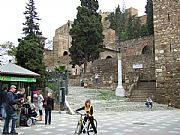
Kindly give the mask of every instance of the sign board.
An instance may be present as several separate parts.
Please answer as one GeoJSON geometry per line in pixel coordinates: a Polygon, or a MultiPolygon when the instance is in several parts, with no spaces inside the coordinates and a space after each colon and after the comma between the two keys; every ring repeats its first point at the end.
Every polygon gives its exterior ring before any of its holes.
{"type": "Polygon", "coordinates": [[[63,93],[62,89],[59,89],[59,101],[61,104],[62,100],[62,96],[63,95],[62,91],[63,93]]]}
{"type": "Polygon", "coordinates": [[[12,81],[25,82],[36,82],[36,78],[32,78],[28,77],[30,78],[24,77],[16,77],[8,76],[4,76],[0,75],[0,81],[12,81]]]}
{"type": "Polygon", "coordinates": [[[143,64],[133,64],[133,69],[139,69],[143,68],[143,64]]]}
{"type": "Polygon", "coordinates": [[[59,102],[64,104],[65,102],[65,87],[59,87],[59,102]]]}

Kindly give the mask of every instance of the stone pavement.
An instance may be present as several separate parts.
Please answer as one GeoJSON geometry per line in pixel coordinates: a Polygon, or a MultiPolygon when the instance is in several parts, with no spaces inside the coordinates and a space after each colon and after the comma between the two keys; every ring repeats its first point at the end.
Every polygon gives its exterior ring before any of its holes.
{"type": "MultiPolygon", "coordinates": [[[[94,109],[96,113],[107,112],[112,112],[131,111],[147,111],[149,110],[145,107],[144,102],[127,102],[127,99],[125,98],[118,98],[114,96],[111,97],[110,100],[103,99],[102,96],[100,99],[99,95],[102,95],[99,89],[91,89],[80,87],[69,87],[69,94],[67,97],[69,104],[72,108],[74,110],[75,110],[83,105],[85,100],[87,99],[91,99],[94,109]]],[[[174,110],[174,108],[168,107],[167,106],[167,105],[158,104],[154,103],[154,105],[152,111],[163,110],[174,110]]]]}
{"type": "MultiPolygon", "coordinates": [[[[178,110],[172,110],[170,111],[152,111],[136,112],[138,111],[127,112],[105,113],[107,112],[101,113],[96,113],[95,116],[98,122],[98,135],[180,135],[180,111],[178,110]]],[[[43,122],[38,122],[37,125],[33,125],[32,127],[23,127],[17,128],[17,132],[18,131],[20,135],[67,135],[73,135],[79,116],[78,115],[60,114],[57,112],[53,112],[53,114],[52,125],[44,125],[43,122]]],[[[0,129],[2,129],[2,122],[0,122],[0,129]]]]}
{"type": "MultiPolygon", "coordinates": [[[[123,98],[114,98],[110,100],[104,100],[99,97],[99,92],[96,90],[85,89],[80,87],[69,87],[69,96],[66,97],[70,105],[74,110],[77,108],[81,107],[86,99],[91,99],[95,110],[95,117],[98,122],[98,135],[180,135],[180,109],[169,108],[165,105],[155,104],[152,110],[148,110],[144,107],[144,103],[128,102],[123,98]]],[[[52,125],[46,125],[42,122],[38,122],[37,125],[33,125],[32,127],[22,127],[16,129],[22,135],[44,135],[48,134],[49,135],[73,135],[79,117],[78,115],[60,114],[55,110],[52,115],[52,125]]],[[[0,130],[2,130],[3,123],[4,122],[0,121],[0,130]]]]}

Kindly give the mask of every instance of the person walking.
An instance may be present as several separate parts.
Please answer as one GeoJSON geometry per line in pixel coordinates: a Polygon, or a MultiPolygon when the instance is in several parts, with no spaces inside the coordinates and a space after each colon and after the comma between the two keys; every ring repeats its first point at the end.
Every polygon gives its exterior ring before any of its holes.
{"type": "Polygon", "coordinates": [[[39,121],[42,121],[43,109],[43,103],[44,99],[41,93],[41,91],[39,91],[38,94],[38,102],[39,116],[39,121]]]}
{"type": "Polygon", "coordinates": [[[7,92],[6,97],[6,103],[4,105],[5,110],[6,114],[6,116],[4,124],[3,132],[2,134],[19,134],[16,132],[15,125],[16,127],[16,122],[18,119],[16,112],[16,108],[13,106],[17,105],[17,103],[21,101],[21,98],[19,97],[15,94],[16,90],[16,86],[15,85],[11,85],[9,92],[7,92]],[[9,125],[11,118],[12,120],[11,132],[9,133],[9,125]]]}
{"type": "Polygon", "coordinates": [[[45,113],[45,125],[47,125],[47,122],[50,126],[51,122],[51,113],[54,108],[54,99],[52,97],[52,93],[48,93],[48,95],[45,99],[44,101],[45,113]]]}

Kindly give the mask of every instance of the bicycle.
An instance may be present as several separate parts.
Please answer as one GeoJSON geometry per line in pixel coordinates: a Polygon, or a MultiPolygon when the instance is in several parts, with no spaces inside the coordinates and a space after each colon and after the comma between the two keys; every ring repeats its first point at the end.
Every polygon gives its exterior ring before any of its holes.
{"type": "MultiPolygon", "coordinates": [[[[79,135],[83,132],[81,131],[85,131],[88,135],[93,135],[94,133],[93,129],[88,118],[87,122],[84,121],[84,117],[88,115],[86,114],[82,114],[78,112],[75,112],[80,115],[80,119],[79,120],[76,128],[75,131],[74,135],[79,135]],[[80,128],[83,126],[83,129],[80,128]]],[[[98,120],[94,119],[93,118],[94,124],[97,130],[97,121],[98,120]]]]}

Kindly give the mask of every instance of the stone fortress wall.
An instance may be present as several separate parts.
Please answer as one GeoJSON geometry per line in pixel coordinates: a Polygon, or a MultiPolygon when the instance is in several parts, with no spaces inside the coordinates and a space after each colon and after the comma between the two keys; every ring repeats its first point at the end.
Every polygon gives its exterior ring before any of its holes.
{"type": "MultiPolygon", "coordinates": [[[[49,68],[52,68],[59,65],[63,65],[67,66],[68,56],[63,54],[68,54],[68,45],[71,46],[71,39],[68,34],[69,30],[68,23],[66,23],[66,24],[57,29],[56,28],[55,35],[53,41],[53,50],[51,51],[46,50],[44,60],[46,64],[49,68]]],[[[103,12],[99,11],[102,17],[103,33],[105,37],[104,39],[104,43],[105,47],[104,52],[102,52],[101,51],[99,60],[97,60],[101,68],[104,63],[105,59],[112,58],[116,59],[117,57],[117,51],[116,53],[117,48],[117,44],[115,40],[115,31],[109,28],[110,24],[110,22],[105,18],[111,13],[109,12],[103,12]]],[[[124,54],[135,55],[141,55],[142,51],[142,50],[148,43],[149,42],[149,38],[145,39],[141,38],[137,40],[131,40],[128,42],[123,42],[123,50],[125,51],[129,50],[129,52],[124,52],[124,54]],[[134,42],[137,45],[133,46],[134,42]]],[[[94,72],[93,74],[92,70],[94,65],[90,63],[91,64],[88,64],[87,70],[89,73],[90,80],[92,80],[94,72]]],[[[114,85],[112,82],[116,82],[117,83],[117,74],[118,73],[114,72],[113,78],[116,78],[114,81],[108,81],[109,77],[104,77],[103,84],[104,85],[106,86],[105,82],[110,82],[114,85]]],[[[138,15],[138,11],[134,8],[130,8],[125,11],[130,13],[128,14],[134,15],[138,15]]],[[[70,72],[74,73],[74,71],[78,69],[79,70],[75,72],[80,75],[80,67],[77,66],[74,70],[69,64],[69,69],[73,71],[70,72]]],[[[142,20],[146,20],[146,16],[141,16],[142,20]]],[[[130,62],[131,57],[127,57],[128,61],[130,62]]],[[[107,74],[111,71],[107,70],[106,74],[107,74]]],[[[118,65],[112,65],[116,67],[118,65]]],[[[76,83],[79,84],[79,81],[76,83]]],[[[147,45],[150,46],[151,48],[151,45],[147,45]]],[[[151,41],[150,44],[152,43],[151,41]]]]}
{"type": "MultiPolygon", "coordinates": [[[[135,77],[140,76],[140,81],[156,81],[156,98],[158,102],[163,103],[167,103],[168,100],[173,102],[174,106],[177,106],[180,102],[179,103],[180,91],[180,82],[179,78],[180,74],[180,37],[180,19],[180,5],[179,0],[153,0],[154,14],[154,35],[152,36],[135,39],[119,43],[121,44],[120,50],[122,54],[123,78],[123,85],[128,92],[129,87],[134,81],[135,77]],[[139,66],[142,68],[133,68],[139,66]]],[[[109,28],[110,23],[104,19],[111,13],[107,12],[99,13],[102,15],[103,33],[105,36],[104,43],[106,47],[104,52],[100,53],[100,58],[92,63],[88,67],[88,73],[86,77],[87,82],[90,86],[94,87],[94,77],[95,73],[99,73],[99,78],[98,87],[110,89],[115,89],[117,85],[117,51],[116,53],[117,44],[115,41],[115,31],[109,28]]],[[[68,39],[68,33],[69,29],[68,24],[66,24],[56,30],[55,35],[53,42],[53,52],[46,51],[45,56],[45,60],[46,66],[50,67],[54,67],[56,65],[66,64],[68,59],[67,55],[68,53],[68,46],[70,46],[70,39],[68,39]]],[[[146,22],[146,15],[139,18],[143,24],[146,22]]],[[[73,81],[73,85],[79,85],[79,78],[77,82],[73,81]]],[[[134,14],[138,14],[135,12],[131,13],[134,14]]],[[[135,11],[137,10],[129,10],[131,11],[135,11]]],[[[79,72],[75,72],[78,74],[79,72]]]]}
{"type": "MultiPolygon", "coordinates": [[[[68,45],[70,48],[71,44],[71,38],[69,35],[69,30],[73,22],[70,22],[70,26],[69,28],[68,21],[67,23],[55,30],[55,35],[53,39],[53,50],[45,50],[44,59],[45,65],[50,68],[50,67],[52,68],[61,64],[62,62],[64,65],[65,61],[69,58],[66,56],[68,53],[68,45]],[[68,58],[63,58],[66,57],[68,58]],[[52,59],[53,57],[53,61],[52,59]]],[[[105,37],[104,40],[104,44],[106,48],[105,51],[100,54],[100,59],[104,59],[108,57],[109,56],[113,58],[117,57],[116,56],[116,51],[115,35],[115,31],[109,28],[110,24],[110,22],[109,21],[105,19],[110,13],[111,12],[101,12],[100,10],[99,14],[100,13],[102,17],[103,33],[105,37]]],[[[128,12],[132,15],[137,15],[138,13],[136,9],[132,8],[126,11],[128,12]]],[[[146,20],[146,16],[141,16],[142,20],[146,20]]]]}
{"type": "Polygon", "coordinates": [[[173,106],[177,106],[180,107],[180,1],[178,0],[153,0],[154,16],[154,28],[155,50],[155,59],[156,85],[157,101],[163,103],[161,102],[165,103],[169,100],[173,106]]]}
{"type": "MultiPolygon", "coordinates": [[[[153,36],[148,36],[150,37],[145,37],[137,39],[135,39],[123,42],[120,43],[121,47],[122,60],[123,74],[123,84],[127,92],[132,83],[133,83],[136,77],[139,76],[141,77],[140,80],[147,81],[155,81],[155,73],[154,58],[154,54],[152,49],[153,47],[153,36]],[[138,69],[132,67],[139,64],[143,67],[138,69]]],[[[87,76],[87,82],[92,86],[96,87],[98,85],[93,83],[95,75],[97,72],[99,74],[99,78],[98,87],[103,88],[111,89],[115,90],[115,89],[117,85],[117,57],[106,59],[100,59],[96,60],[92,63],[90,72],[87,76]]]]}

